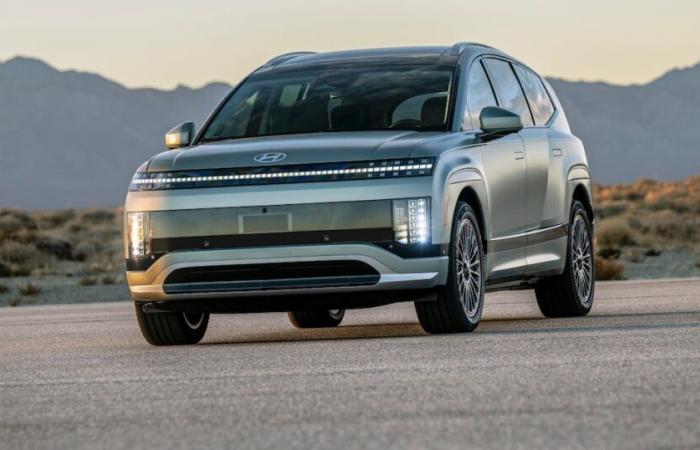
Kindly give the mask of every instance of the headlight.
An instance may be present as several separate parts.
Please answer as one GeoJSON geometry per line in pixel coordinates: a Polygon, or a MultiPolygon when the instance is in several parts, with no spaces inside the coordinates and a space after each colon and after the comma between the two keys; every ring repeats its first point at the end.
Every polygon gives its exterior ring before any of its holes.
{"type": "Polygon", "coordinates": [[[418,198],[416,199],[411,199],[393,200],[393,222],[395,238],[396,241],[403,244],[417,244],[428,243],[430,240],[430,198],[418,198]]]}
{"type": "Polygon", "coordinates": [[[142,191],[254,185],[321,182],[381,179],[407,177],[430,176],[433,172],[435,158],[405,159],[347,162],[250,167],[188,171],[166,172],[137,172],[132,179],[129,190],[134,191],[142,191]]]}
{"type": "Polygon", "coordinates": [[[145,212],[132,212],[127,214],[127,223],[129,258],[143,258],[147,256],[150,250],[150,227],[149,214],[145,212]]]}

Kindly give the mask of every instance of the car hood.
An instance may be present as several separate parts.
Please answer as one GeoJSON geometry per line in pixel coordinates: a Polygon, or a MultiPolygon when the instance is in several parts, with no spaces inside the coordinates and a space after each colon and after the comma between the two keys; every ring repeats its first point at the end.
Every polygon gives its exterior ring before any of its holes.
{"type": "Polygon", "coordinates": [[[204,144],[185,149],[164,152],[154,157],[147,166],[149,172],[209,169],[277,165],[358,161],[418,157],[427,156],[421,146],[426,140],[448,134],[442,132],[391,131],[372,131],[368,132],[340,132],[274,136],[238,139],[204,144]],[[285,159],[270,163],[259,163],[254,158],[264,153],[284,153],[285,159]]]}

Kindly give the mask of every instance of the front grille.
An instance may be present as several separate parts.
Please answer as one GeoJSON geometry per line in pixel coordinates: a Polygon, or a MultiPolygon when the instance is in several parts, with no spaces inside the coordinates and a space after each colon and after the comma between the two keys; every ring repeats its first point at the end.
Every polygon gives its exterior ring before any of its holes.
{"type": "Polygon", "coordinates": [[[321,261],[317,262],[306,262],[198,267],[178,269],[169,274],[164,283],[164,291],[169,294],[251,291],[268,290],[372,285],[377,283],[380,277],[379,273],[369,265],[360,261],[321,261]]]}

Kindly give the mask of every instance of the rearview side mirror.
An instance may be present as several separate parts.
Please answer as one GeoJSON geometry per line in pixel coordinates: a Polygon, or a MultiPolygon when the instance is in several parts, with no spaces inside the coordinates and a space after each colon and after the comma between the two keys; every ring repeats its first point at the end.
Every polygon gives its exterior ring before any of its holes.
{"type": "Polygon", "coordinates": [[[169,149],[175,149],[189,146],[193,141],[195,133],[195,124],[192,122],[185,122],[175,127],[166,133],[165,138],[165,146],[169,149]]]}
{"type": "Polygon", "coordinates": [[[491,136],[501,136],[520,131],[523,127],[521,116],[503,108],[497,107],[489,106],[483,108],[480,113],[480,125],[484,135],[491,136]]]}

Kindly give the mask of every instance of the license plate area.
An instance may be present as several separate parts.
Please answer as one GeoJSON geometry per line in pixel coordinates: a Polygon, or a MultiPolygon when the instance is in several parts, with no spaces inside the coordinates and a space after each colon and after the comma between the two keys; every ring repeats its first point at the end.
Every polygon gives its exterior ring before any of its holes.
{"type": "Polygon", "coordinates": [[[292,232],[292,217],[291,213],[262,213],[260,214],[246,214],[238,216],[239,234],[251,234],[292,232]]]}

